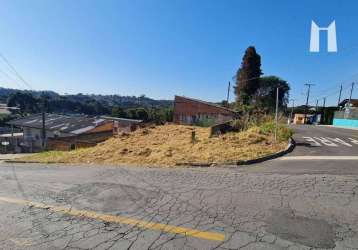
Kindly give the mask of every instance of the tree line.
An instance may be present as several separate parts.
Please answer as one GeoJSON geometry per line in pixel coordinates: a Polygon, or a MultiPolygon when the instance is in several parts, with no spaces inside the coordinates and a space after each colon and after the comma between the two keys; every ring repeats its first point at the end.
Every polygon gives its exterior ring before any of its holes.
{"type": "Polygon", "coordinates": [[[141,106],[139,102],[136,107],[124,108],[118,105],[109,105],[108,103],[99,101],[93,98],[85,97],[77,100],[72,97],[61,96],[54,98],[45,93],[41,96],[35,96],[31,93],[25,92],[15,92],[10,95],[7,100],[7,105],[11,107],[18,107],[18,110],[12,110],[13,115],[23,116],[31,114],[39,113],[43,111],[51,113],[66,114],[80,114],[92,116],[105,115],[124,118],[137,119],[159,123],[169,122],[172,121],[173,115],[173,106],[168,104],[161,106],[141,106]]]}

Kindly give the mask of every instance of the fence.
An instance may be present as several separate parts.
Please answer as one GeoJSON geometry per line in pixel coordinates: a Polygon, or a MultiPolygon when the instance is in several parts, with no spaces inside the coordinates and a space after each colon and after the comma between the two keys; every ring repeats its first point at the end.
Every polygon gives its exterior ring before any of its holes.
{"type": "Polygon", "coordinates": [[[340,126],[347,127],[358,128],[358,110],[356,109],[347,109],[343,111],[336,111],[334,115],[333,124],[335,126],[340,126]]]}
{"type": "Polygon", "coordinates": [[[358,120],[358,110],[356,109],[345,109],[347,110],[340,111],[336,111],[334,114],[334,119],[347,119],[358,120]]]}

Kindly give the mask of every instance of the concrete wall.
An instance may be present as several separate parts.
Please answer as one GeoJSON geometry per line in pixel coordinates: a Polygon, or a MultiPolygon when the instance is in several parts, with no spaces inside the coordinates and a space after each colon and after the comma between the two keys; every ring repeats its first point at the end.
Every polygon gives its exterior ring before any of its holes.
{"type": "Polygon", "coordinates": [[[340,119],[334,118],[333,120],[333,124],[334,126],[349,127],[354,128],[358,128],[358,120],[348,119],[340,119]]]}

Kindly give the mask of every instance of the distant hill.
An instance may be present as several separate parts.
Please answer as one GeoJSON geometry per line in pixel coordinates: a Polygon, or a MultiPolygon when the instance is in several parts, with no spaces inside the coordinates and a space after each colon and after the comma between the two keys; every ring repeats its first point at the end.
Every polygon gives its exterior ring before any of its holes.
{"type": "Polygon", "coordinates": [[[57,102],[66,100],[70,102],[84,104],[97,102],[101,104],[106,107],[110,107],[117,106],[123,109],[143,107],[148,108],[154,107],[159,108],[172,106],[173,102],[172,100],[157,100],[142,96],[137,97],[135,96],[106,95],[95,95],[93,94],[89,95],[83,94],[61,95],[53,91],[41,91],[23,90],[4,88],[0,87],[0,103],[7,103],[9,97],[16,93],[24,93],[31,94],[34,98],[38,98],[44,95],[51,101],[55,101],[57,102]]]}
{"type": "Polygon", "coordinates": [[[60,96],[60,95],[53,91],[40,91],[24,90],[12,89],[8,88],[4,88],[0,87],[0,102],[3,103],[7,103],[7,100],[9,96],[18,92],[24,93],[28,93],[32,95],[37,98],[41,96],[43,93],[52,98],[56,98],[60,96]]]}

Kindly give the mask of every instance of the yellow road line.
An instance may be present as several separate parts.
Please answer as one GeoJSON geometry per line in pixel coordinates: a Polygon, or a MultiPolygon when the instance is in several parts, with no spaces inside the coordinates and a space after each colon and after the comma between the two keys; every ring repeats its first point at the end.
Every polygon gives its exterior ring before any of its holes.
{"type": "Polygon", "coordinates": [[[221,233],[212,232],[206,231],[202,231],[190,228],[183,227],[179,227],[172,225],[157,223],[141,220],[129,218],[121,216],[110,215],[97,213],[93,211],[81,210],[59,206],[47,205],[47,204],[18,199],[5,197],[0,197],[0,201],[15,204],[28,206],[42,209],[46,209],[50,211],[69,215],[79,217],[84,217],[114,223],[132,225],[137,227],[166,232],[176,234],[180,234],[184,235],[208,240],[219,241],[225,241],[225,235],[221,233]]]}

